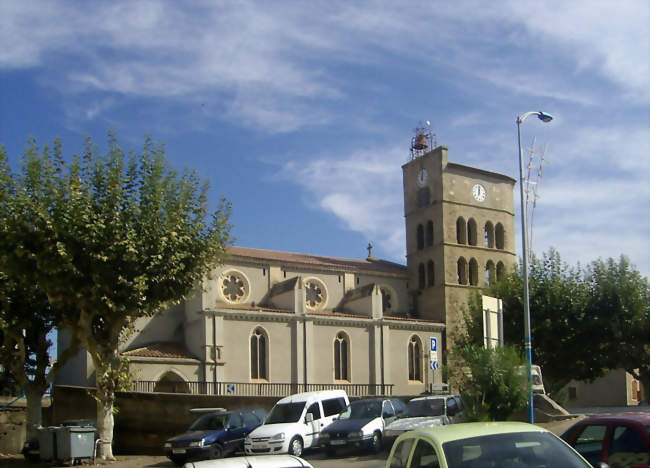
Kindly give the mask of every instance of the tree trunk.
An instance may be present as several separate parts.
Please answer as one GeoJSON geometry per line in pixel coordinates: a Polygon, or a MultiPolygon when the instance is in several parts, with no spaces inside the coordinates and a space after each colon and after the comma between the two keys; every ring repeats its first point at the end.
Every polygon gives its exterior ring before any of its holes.
{"type": "Polygon", "coordinates": [[[112,446],[114,425],[113,409],[114,405],[114,393],[97,383],[97,426],[99,437],[102,441],[100,444],[99,455],[100,459],[115,460],[112,450],[112,446]]]}
{"type": "Polygon", "coordinates": [[[25,389],[26,400],[27,404],[27,437],[30,438],[36,437],[37,434],[36,429],[42,425],[42,398],[43,392],[25,389]]]}

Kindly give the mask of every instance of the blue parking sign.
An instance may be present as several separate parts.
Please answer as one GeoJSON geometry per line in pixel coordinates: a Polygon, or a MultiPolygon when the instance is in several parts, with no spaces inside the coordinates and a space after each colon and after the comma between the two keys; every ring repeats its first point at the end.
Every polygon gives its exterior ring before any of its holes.
{"type": "Polygon", "coordinates": [[[437,351],[437,338],[435,337],[430,337],[430,350],[433,351],[437,351]]]}

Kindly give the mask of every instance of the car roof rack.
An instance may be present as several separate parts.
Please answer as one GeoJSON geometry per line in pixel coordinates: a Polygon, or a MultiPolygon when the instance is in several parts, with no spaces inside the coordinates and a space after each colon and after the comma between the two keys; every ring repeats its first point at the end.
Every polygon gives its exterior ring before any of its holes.
{"type": "Polygon", "coordinates": [[[188,411],[191,413],[224,413],[228,411],[226,410],[228,409],[219,407],[220,408],[192,408],[188,411]]]}

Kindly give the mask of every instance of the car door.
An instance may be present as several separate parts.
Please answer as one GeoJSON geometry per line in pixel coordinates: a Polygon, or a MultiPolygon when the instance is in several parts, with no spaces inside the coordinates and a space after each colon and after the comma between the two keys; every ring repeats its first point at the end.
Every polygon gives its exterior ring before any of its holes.
{"type": "Polygon", "coordinates": [[[311,404],[307,409],[306,416],[311,414],[312,421],[305,420],[308,427],[306,433],[305,432],[304,447],[307,448],[312,446],[318,441],[318,436],[322,429],[327,425],[323,419],[320,403],[318,401],[311,404]]]}
{"type": "Polygon", "coordinates": [[[646,446],[644,441],[633,425],[628,425],[620,423],[616,423],[611,426],[609,444],[607,444],[607,457],[603,460],[612,466],[648,466],[650,459],[650,448],[646,446]]]}
{"type": "Polygon", "coordinates": [[[576,436],[573,444],[572,444],[576,451],[582,455],[588,462],[594,466],[602,460],[604,444],[608,428],[606,424],[586,424],[581,428],[576,436]]]}
{"type": "Polygon", "coordinates": [[[243,449],[243,443],[247,432],[244,426],[242,416],[240,412],[232,413],[228,423],[226,439],[224,445],[225,452],[228,453],[243,449]]]}
{"type": "Polygon", "coordinates": [[[395,409],[392,404],[390,400],[384,400],[382,407],[382,416],[383,424],[381,429],[383,430],[386,426],[396,419],[396,413],[395,409]]]}
{"type": "Polygon", "coordinates": [[[434,446],[427,441],[422,439],[419,439],[416,444],[409,461],[408,468],[440,468],[440,464],[439,457],[434,446]]]}

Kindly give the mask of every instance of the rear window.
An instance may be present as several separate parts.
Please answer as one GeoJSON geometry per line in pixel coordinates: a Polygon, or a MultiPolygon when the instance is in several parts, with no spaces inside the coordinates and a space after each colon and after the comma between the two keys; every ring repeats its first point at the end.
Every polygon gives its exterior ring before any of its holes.
{"type": "Polygon", "coordinates": [[[339,413],[345,409],[347,405],[343,397],[338,397],[340,398],[335,398],[323,400],[322,404],[324,416],[328,416],[335,415],[339,413]]]}
{"type": "Polygon", "coordinates": [[[414,417],[439,416],[444,415],[444,399],[438,398],[434,399],[412,400],[407,403],[407,417],[414,417]]]}

